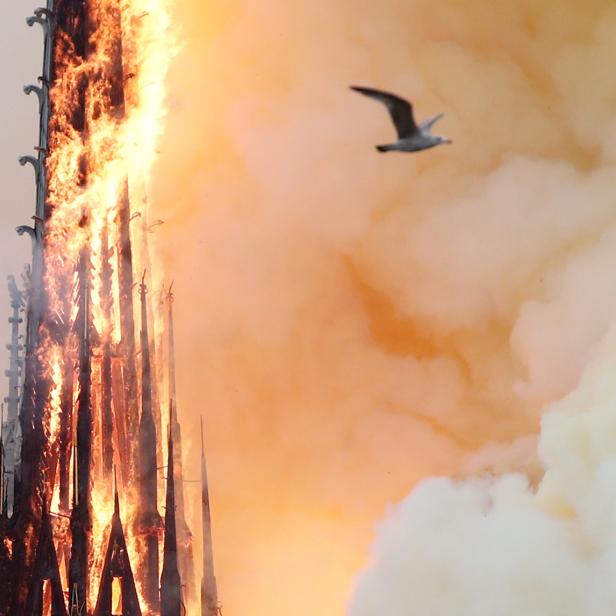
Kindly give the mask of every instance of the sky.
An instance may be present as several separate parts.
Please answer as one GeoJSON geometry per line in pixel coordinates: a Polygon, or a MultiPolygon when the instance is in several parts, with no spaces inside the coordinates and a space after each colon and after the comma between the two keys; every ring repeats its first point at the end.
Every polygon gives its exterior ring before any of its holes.
{"type": "MultiPolygon", "coordinates": [[[[382,517],[421,480],[430,476],[466,477],[475,469],[526,469],[534,481],[547,461],[534,447],[543,412],[576,391],[611,331],[616,295],[613,272],[615,210],[611,195],[614,161],[612,106],[616,90],[609,58],[614,57],[616,12],[608,0],[483,3],[477,0],[324,1],[202,3],[196,0],[174,0],[171,5],[179,48],[169,75],[168,115],[149,194],[153,217],[165,220],[152,236],[157,258],[176,291],[179,413],[184,424],[187,480],[197,479],[198,417],[205,417],[217,573],[224,612],[341,614],[353,596],[380,597],[369,581],[366,591],[356,576],[369,562],[377,574],[388,553],[371,547],[382,517]],[[454,144],[416,155],[378,154],[373,146],[392,138],[392,128],[383,108],[347,89],[350,84],[386,88],[412,99],[418,119],[445,111],[434,131],[452,139],[454,144]]],[[[36,143],[36,106],[20,90],[40,72],[41,34],[22,22],[31,4],[12,1],[0,26],[5,95],[0,102],[5,134],[0,150],[4,198],[0,216],[5,273],[18,270],[28,255],[27,239],[14,236],[13,227],[26,221],[35,207],[32,173],[15,162],[36,143]]],[[[197,484],[186,484],[190,511],[198,509],[197,484]]],[[[447,507],[449,497],[427,491],[430,506],[447,507]]],[[[422,607],[440,615],[428,598],[422,607]]],[[[190,517],[198,540],[196,515],[190,517]]]]}
{"type": "MultiPolygon", "coordinates": [[[[30,98],[23,94],[22,86],[35,82],[41,72],[42,60],[42,34],[40,30],[27,27],[25,21],[29,7],[36,8],[38,4],[20,0],[7,3],[2,25],[0,70],[5,77],[2,96],[0,102],[0,114],[2,118],[3,137],[0,143],[0,183],[4,187],[0,209],[0,275],[3,299],[8,316],[8,291],[4,289],[6,276],[15,275],[18,280],[31,254],[30,241],[27,236],[18,237],[15,231],[16,226],[31,223],[30,217],[34,214],[35,185],[33,172],[30,166],[23,168],[16,162],[19,156],[33,153],[33,147],[38,145],[38,113],[36,97],[30,98]]],[[[0,335],[8,339],[8,323],[0,335]]]]}

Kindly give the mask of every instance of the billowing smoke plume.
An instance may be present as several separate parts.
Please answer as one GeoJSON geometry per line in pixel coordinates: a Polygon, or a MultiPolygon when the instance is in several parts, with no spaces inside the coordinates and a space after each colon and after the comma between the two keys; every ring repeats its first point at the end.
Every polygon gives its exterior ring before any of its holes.
{"type": "MultiPolygon", "coordinates": [[[[173,71],[167,135],[152,196],[155,215],[166,220],[154,233],[177,293],[181,413],[190,434],[204,413],[210,457],[215,550],[221,594],[227,613],[340,614],[367,553],[374,522],[422,476],[465,472],[468,458],[526,463],[529,435],[537,431],[542,409],[577,388],[585,368],[593,364],[616,314],[615,239],[613,105],[616,89],[610,59],[616,56],[616,13],[608,0],[529,3],[452,1],[206,3],[176,0],[184,47],[173,71]],[[383,109],[347,90],[350,83],[388,88],[413,97],[418,117],[445,110],[438,132],[452,138],[455,144],[416,156],[378,155],[372,147],[392,134],[383,109]]],[[[564,582],[568,594],[556,599],[574,610],[594,576],[593,542],[605,529],[598,521],[590,535],[579,532],[580,506],[592,507],[598,496],[586,500],[584,475],[596,467],[575,461],[573,428],[561,427],[556,423],[542,438],[543,456],[553,476],[534,498],[519,477],[499,483],[428,484],[413,495],[378,541],[372,568],[361,580],[350,611],[385,609],[388,595],[398,607],[446,605],[449,586],[460,610],[489,586],[462,576],[465,553],[474,572],[490,567],[492,596],[507,605],[503,584],[524,595],[524,583],[539,569],[564,582]],[[572,443],[548,435],[570,429],[572,443]],[[576,474],[576,483],[561,468],[563,458],[576,474]],[[415,588],[412,601],[399,588],[415,588]]],[[[605,405],[609,400],[608,353],[597,365],[605,405]]],[[[578,412],[596,408],[595,400],[577,398],[566,405],[578,412]]],[[[535,578],[548,596],[550,578],[535,578]]],[[[593,507],[608,520],[609,504],[593,507]]]]}
{"type": "MultiPolygon", "coordinates": [[[[229,3],[175,0],[184,47],[172,71],[170,120],[151,197],[155,213],[166,222],[152,232],[175,284],[179,343],[180,409],[187,437],[195,435],[200,413],[206,420],[219,585],[227,614],[339,614],[369,547],[372,526],[388,503],[400,499],[425,475],[456,473],[489,442],[493,460],[509,442],[537,431],[542,409],[575,390],[547,421],[540,448],[549,473],[535,497],[520,477],[455,484],[444,481],[425,484],[405,502],[381,532],[371,570],[361,579],[350,609],[353,616],[414,610],[430,614],[483,613],[599,614],[609,600],[616,564],[610,548],[613,430],[610,417],[612,359],[607,335],[616,315],[616,209],[611,191],[615,177],[616,12],[610,0],[519,2],[399,0],[357,2],[245,0],[229,3]],[[438,129],[455,143],[418,156],[378,155],[372,147],[392,134],[384,109],[346,89],[350,83],[388,88],[413,97],[418,116],[447,112],[438,129]],[[591,414],[563,418],[564,409],[591,414]]],[[[187,487],[191,507],[197,508],[198,493],[187,487]]],[[[199,439],[194,438],[187,454],[194,459],[199,439]]]]}
{"type": "Polygon", "coordinates": [[[616,566],[616,412],[616,388],[613,377],[616,366],[616,329],[612,328],[585,370],[579,386],[571,394],[551,406],[542,423],[539,451],[547,472],[536,491],[531,490],[526,476],[511,473],[497,479],[484,477],[458,483],[445,479],[427,479],[391,512],[379,532],[371,566],[361,575],[348,613],[354,616],[422,614],[475,616],[535,614],[546,616],[601,616],[613,613],[616,591],[613,582],[616,566]]]}
{"type": "MultiPolygon", "coordinates": [[[[544,411],[537,453],[545,474],[535,487],[533,473],[468,478],[464,480],[432,479],[422,482],[380,525],[369,566],[360,576],[347,612],[351,616],[426,614],[479,616],[532,614],[570,616],[611,614],[615,603],[616,543],[616,384],[616,311],[614,201],[614,80],[605,72],[615,48],[616,12],[604,2],[577,7],[572,3],[542,3],[540,10],[498,6],[501,19],[488,34],[470,4],[430,12],[444,25],[433,55],[441,62],[458,66],[459,106],[474,108],[475,121],[460,112],[473,142],[464,143],[473,159],[498,140],[499,156],[483,162],[485,170],[466,190],[418,216],[409,209],[399,215],[397,229],[387,222],[380,231],[390,244],[368,242],[372,275],[384,277],[392,293],[405,268],[421,266],[416,283],[397,287],[400,307],[427,327],[455,336],[467,329],[465,349],[477,348],[472,329],[500,323],[510,363],[505,373],[497,371],[485,382],[471,381],[472,391],[498,386],[514,405],[503,409],[507,417],[544,411]],[[473,25],[477,39],[465,39],[473,25]],[[503,373],[512,378],[505,386],[503,373]]],[[[504,462],[521,464],[523,460],[491,445],[478,459],[497,461],[497,471],[505,470],[504,462]]],[[[458,406],[455,412],[477,422],[477,413],[458,406]]],[[[492,357],[481,357],[482,370],[493,365],[502,348],[492,357]]]]}

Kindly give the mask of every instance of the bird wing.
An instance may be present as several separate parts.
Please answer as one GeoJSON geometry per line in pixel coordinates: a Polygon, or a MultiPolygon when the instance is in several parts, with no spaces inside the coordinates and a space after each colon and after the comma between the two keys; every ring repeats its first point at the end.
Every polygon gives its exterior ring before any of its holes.
{"type": "Polygon", "coordinates": [[[430,130],[432,126],[444,116],[444,113],[440,113],[424,121],[419,124],[419,130],[422,132],[430,130]]]}
{"type": "Polygon", "coordinates": [[[387,107],[398,134],[398,138],[404,138],[409,137],[418,132],[418,128],[413,117],[413,109],[411,103],[393,94],[375,89],[355,86],[351,86],[351,89],[376,100],[382,103],[387,107]]]}

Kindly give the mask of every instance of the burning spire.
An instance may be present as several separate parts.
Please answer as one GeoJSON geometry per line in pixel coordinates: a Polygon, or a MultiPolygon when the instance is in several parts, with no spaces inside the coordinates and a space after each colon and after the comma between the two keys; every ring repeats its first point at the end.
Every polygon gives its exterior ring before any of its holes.
{"type": "MultiPolygon", "coordinates": [[[[0,522],[0,614],[67,614],[63,595],[69,598],[69,614],[108,616],[119,608],[124,616],[159,613],[159,546],[163,528],[158,510],[157,452],[162,450],[155,406],[157,381],[151,356],[155,339],[152,318],[149,332],[145,277],[141,285],[141,349],[136,348],[134,304],[135,266],[149,268],[148,252],[133,254],[131,239],[131,202],[145,193],[163,109],[164,89],[162,82],[170,52],[163,42],[168,21],[163,3],[146,0],[47,0],[47,8],[37,10],[27,23],[41,25],[45,35],[45,53],[40,84],[25,87],[26,94],[37,93],[41,123],[37,155],[22,156],[20,163],[34,167],[37,191],[34,225],[17,229],[33,239],[33,258],[28,297],[24,385],[19,388],[19,342],[13,334],[8,413],[23,436],[19,476],[11,519],[4,505],[0,522]],[[125,536],[120,517],[117,485],[112,498],[110,480],[115,463],[119,468],[130,532],[125,536]],[[47,504],[60,514],[50,521],[47,504]],[[111,516],[110,539],[103,538],[111,516]],[[42,585],[52,590],[41,595],[42,585]]],[[[174,541],[174,503],[168,504],[163,596],[181,597],[172,555],[185,554],[191,537],[184,519],[181,470],[172,453],[169,497],[175,501],[174,486],[178,487],[182,522],[174,541]]],[[[173,417],[170,437],[178,451],[180,426],[173,417]]],[[[7,461],[6,429],[0,444],[0,460],[7,461]]]]}
{"type": "Polygon", "coordinates": [[[161,519],[157,509],[157,458],[156,431],[152,408],[151,377],[146,298],[145,271],[140,288],[141,310],[141,357],[142,371],[141,394],[141,419],[139,427],[138,444],[137,486],[139,491],[139,510],[137,522],[137,531],[140,537],[143,568],[143,578],[142,582],[144,598],[152,609],[157,610],[159,603],[158,577],[159,573],[159,558],[158,545],[161,528],[161,519]]]}
{"type": "Polygon", "coordinates": [[[214,573],[213,548],[208,484],[203,431],[203,421],[201,417],[201,476],[202,498],[202,522],[203,544],[202,548],[203,554],[203,573],[201,585],[201,616],[219,616],[220,612],[217,589],[216,579],[214,573]]]}
{"type": "MultiPolygon", "coordinates": [[[[11,604],[11,613],[19,614],[25,609],[28,581],[32,574],[33,550],[39,530],[36,516],[40,514],[48,473],[46,455],[52,443],[47,430],[50,417],[49,401],[51,388],[50,365],[55,350],[64,346],[62,331],[66,331],[67,324],[58,306],[54,305],[60,291],[66,290],[66,272],[60,267],[54,284],[50,286],[50,272],[58,261],[71,264],[71,279],[74,272],[74,259],[67,259],[69,242],[59,235],[50,239],[49,223],[53,215],[62,209],[57,193],[52,197],[50,178],[55,170],[50,163],[49,150],[59,145],[64,136],[77,134],[84,129],[85,75],[65,86],[79,110],[70,105],[70,109],[62,109],[58,101],[52,104],[49,95],[50,86],[66,68],[64,62],[67,57],[80,64],[85,56],[87,41],[87,3],[68,0],[48,1],[48,8],[38,9],[27,20],[28,25],[40,24],[45,35],[43,73],[39,78],[41,86],[28,86],[25,93],[36,92],[39,98],[40,124],[38,155],[20,157],[20,165],[31,163],[34,169],[37,190],[34,227],[22,226],[16,230],[20,233],[27,233],[33,240],[32,272],[28,305],[25,368],[23,394],[19,418],[22,436],[19,492],[15,501],[16,520],[14,525],[13,570],[15,584],[11,604]]],[[[78,184],[83,181],[83,173],[76,173],[78,184]]]]}
{"type": "MultiPolygon", "coordinates": [[[[162,420],[162,408],[159,395],[159,371],[157,353],[158,342],[155,329],[153,326],[149,334],[149,342],[151,366],[152,400],[152,406],[156,429],[159,435],[163,435],[162,420]]],[[[148,237],[154,228],[160,225],[164,221],[158,220],[151,224],[148,223],[147,206],[147,199],[143,198],[143,210],[140,214],[141,234],[140,257],[145,264],[151,263],[148,237]]],[[[151,324],[156,324],[157,293],[151,292],[147,297],[147,309],[148,319],[151,324]]],[[[162,480],[163,460],[162,437],[157,442],[157,460],[162,480]]],[[[152,273],[151,269],[146,269],[145,282],[153,292],[152,273]]],[[[161,487],[165,487],[163,481],[161,481],[161,487]]]]}
{"type": "Polygon", "coordinates": [[[180,616],[182,603],[181,580],[178,565],[178,549],[176,529],[175,485],[174,478],[174,446],[171,426],[173,419],[173,402],[170,400],[169,415],[170,425],[168,443],[168,455],[165,524],[164,550],[163,565],[160,583],[160,594],[161,616],[180,616]]]}
{"type": "Polygon", "coordinates": [[[84,247],[81,257],[79,271],[79,293],[80,313],[77,319],[80,344],[79,395],[77,413],[77,421],[74,454],[77,458],[73,460],[74,480],[73,508],[71,515],[71,531],[72,541],[69,570],[69,587],[75,590],[79,605],[87,605],[89,586],[89,560],[92,527],[91,490],[92,433],[93,429],[91,391],[91,365],[89,287],[89,251],[84,247]]]}
{"type": "MultiPolygon", "coordinates": [[[[116,248],[119,286],[119,303],[121,342],[121,348],[124,359],[123,373],[124,391],[124,399],[123,403],[126,417],[128,442],[135,442],[138,422],[137,397],[137,385],[135,351],[135,331],[133,297],[134,280],[133,275],[133,260],[130,230],[131,219],[128,186],[129,182],[125,181],[122,186],[117,215],[117,222],[119,229],[118,243],[116,248]]],[[[137,461],[132,457],[128,466],[132,467],[137,465],[137,461]]],[[[127,476],[129,469],[124,468],[123,478],[127,476]]]]}
{"type": "Polygon", "coordinates": [[[100,420],[101,440],[101,463],[104,480],[110,480],[113,468],[113,425],[112,402],[112,360],[111,353],[112,304],[113,300],[112,289],[112,280],[111,251],[109,247],[108,227],[105,223],[102,234],[101,256],[102,260],[101,274],[101,307],[103,316],[102,347],[101,370],[101,416],[100,420]]]}
{"type": "Polygon", "coordinates": [[[120,588],[120,597],[116,598],[121,606],[120,616],[141,616],[141,612],[133,573],[130,562],[121,518],[118,492],[116,479],[114,493],[114,510],[111,522],[111,529],[103,566],[99,594],[93,616],[108,616],[112,614],[116,614],[115,609],[113,591],[114,580],[119,580],[120,588]]]}
{"type": "Polygon", "coordinates": [[[67,610],[61,580],[56,551],[53,540],[53,534],[46,500],[44,497],[42,512],[41,527],[32,575],[30,579],[28,598],[26,606],[26,613],[30,616],[41,616],[48,613],[52,616],[67,616],[67,610]],[[46,598],[44,590],[46,580],[49,582],[50,596],[46,598]],[[46,601],[50,601],[50,611],[46,611],[46,601]]]}

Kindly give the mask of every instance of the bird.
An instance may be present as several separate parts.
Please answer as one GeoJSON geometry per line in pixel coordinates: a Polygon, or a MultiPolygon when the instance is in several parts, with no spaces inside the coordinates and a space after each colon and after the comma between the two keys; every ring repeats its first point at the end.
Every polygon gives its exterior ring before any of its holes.
{"type": "Polygon", "coordinates": [[[440,136],[432,135],[431,130],[432,126],[443,117],[445,113],[440,113],[425,120],[417,125],[414,118],[412,105],[409,101],[390,93],[376,89],[357,86],[350,86],[351,89],[384,104],[387,108],[397,131],[398,139],[393,143],[375,146],[379,152],[397,151],[408,152],[414,152],[428,149],[443,144],[452,144],[451,140],[440,136]]]}

